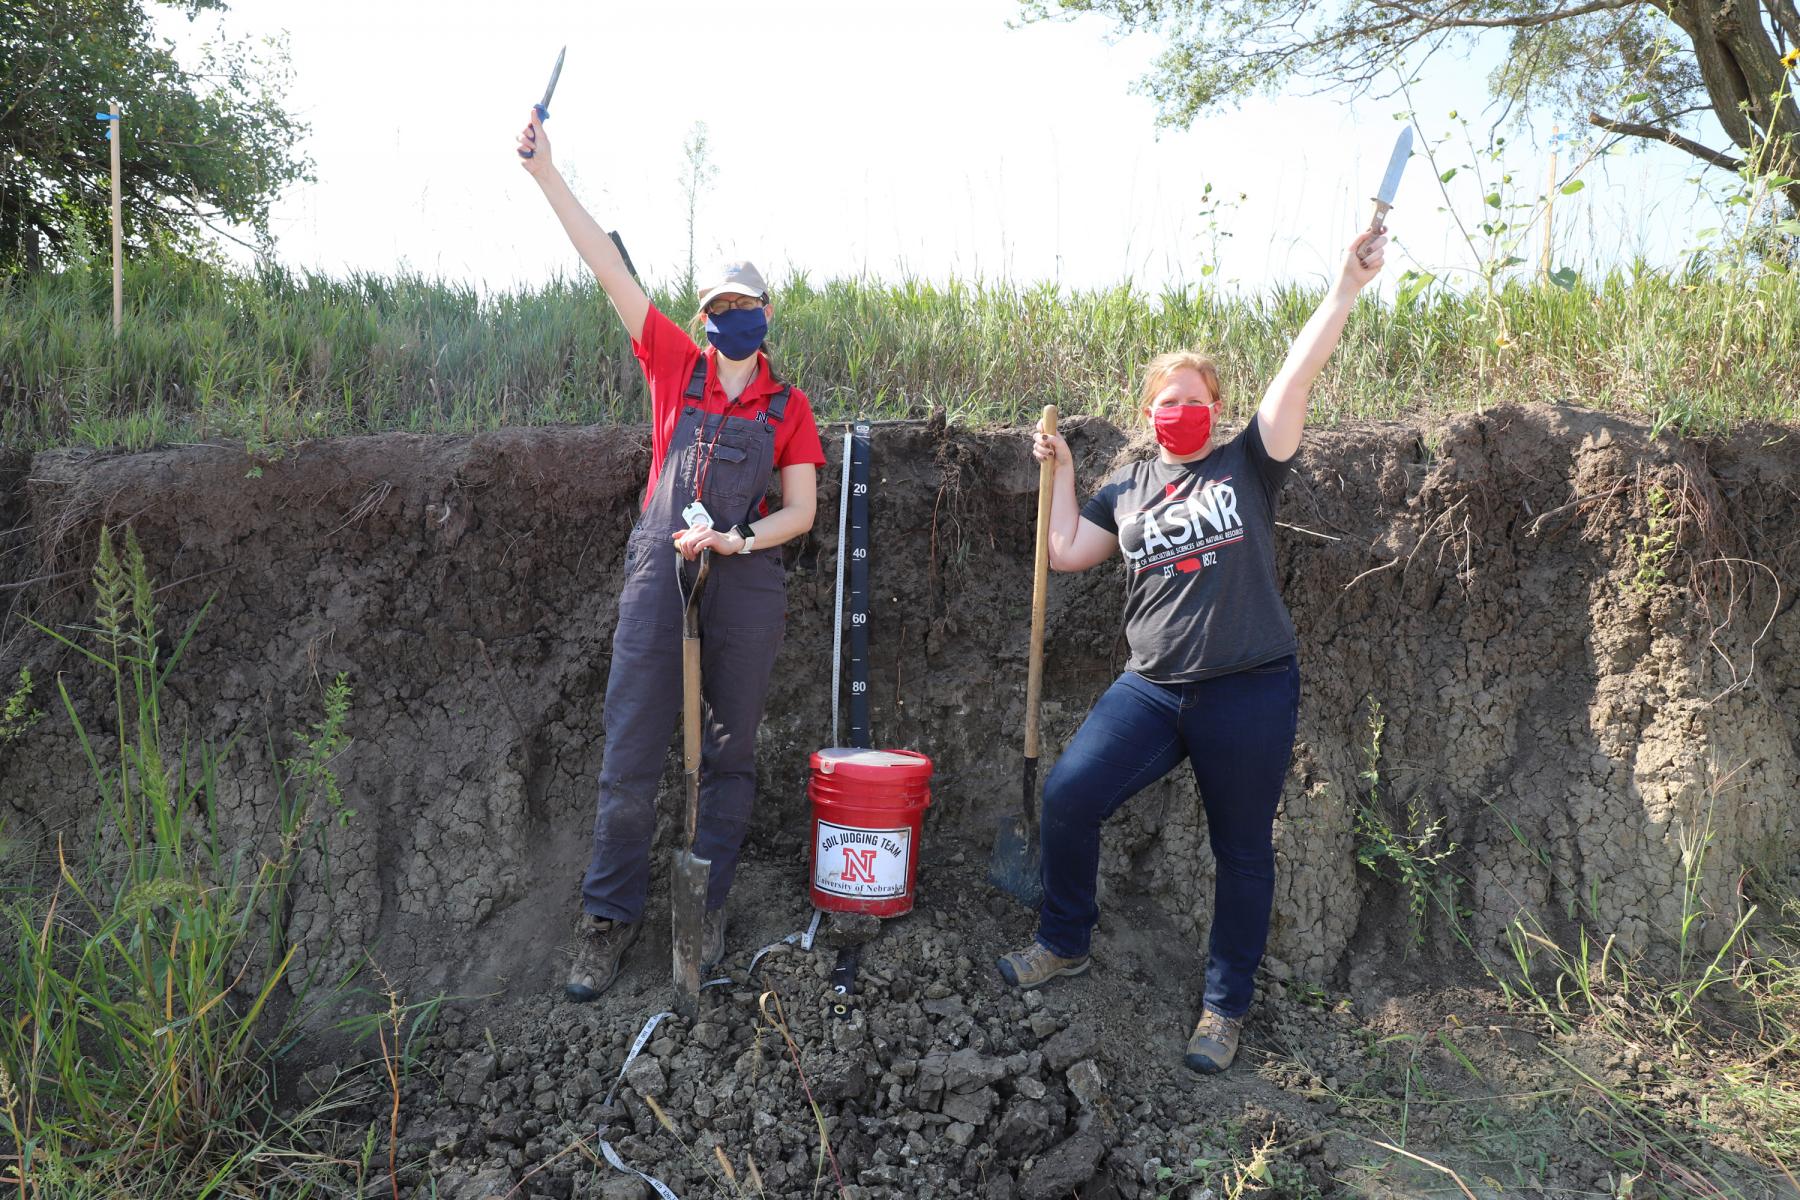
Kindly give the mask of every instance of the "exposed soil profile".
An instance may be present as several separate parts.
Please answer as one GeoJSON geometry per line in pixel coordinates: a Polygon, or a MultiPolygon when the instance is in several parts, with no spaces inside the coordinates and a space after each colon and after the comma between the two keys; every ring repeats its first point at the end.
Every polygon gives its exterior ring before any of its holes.
{"type": "MultiPolygon", "coordinates": [[[[1279,881],[1268,971],[1249,1045],[1306,1047],[1318,1066],[1288,1089],[1243,1076],[1199,1085],[1180,1068],[1180,1045],[1197,1007],[1212,880],[1203,820],[1185,769],[1131,801],[1107,833],[1095,973],[1022,998],[1003,994],[990,958],[1029,936],[1031,919],[981,880],[994,822],[1018,804],[1036,476],[1025,430],[972,431],[916,421],[875,427],[871,717],[878,745],[924,750],[936,763],[914,914],[893,923],[865,952],[868,995],[849,1022],[827,1021],[814,1003],[830,955],[769,957],[816,1090],[825,1078],[844,1175],[867,1195],[1162,1195],[1156,1171],[1202,1153],[1221,1104],[1291,1136],[1324,1118],[1303,1098],[1360,1061],[1353,1025],[1397,1021],[1410,998],[1464,986],[1460,1010],[1481,1007],[1476,954],[1505,955],[1510,924],[1525,913],[1560,935],[1579,922],[1655,959],[1694,910],[1700,947],[1719,945],[1741,908],[1745,872],[1788,870],[1800,848],[1800,442],[1781,429],[1747,429],[1720,441],[1653,439],[1637,424],[1580,410],[1529,405],[1427,421],[1311,431],[1282,499],[1279,572],[1302,641],[1300,734],[1276,833],[1279,881]],[[1357,865],[1359,805],[1455,849],[1417,937],[1406,889],[1357,865]],[[1354,1012],[1305,1002],[1318,988],[1354,996],[1354,1012]]],[[[238,838],[264,836],[273,804],[271,764],[318,715],[323,681],[346,671],[355,695],[338,777],[353,819],[332,831],[328,880],[314,861],[288,921],[305,970],[374,961],[408,992],[485,998],[453,1014],[433,1043],[438,1073],[414,1087],[409,1144],[444,1172],[438,1195],[497,1196],[602,1114],[622,1121],[620,1151],[708,1194],[705,1174],[636,1099],[656,1094],[689,1134],[746,1149],[807,1195],[818,1134],[802,1104],[780,1039],[752,1034],[757,987],[719,989],[696,1025],[671,1025],[606,1114],[600,1104],[632,1033],[667,997],[666,842],[678,822],[676,760],[665,780],[651,924],[618,991],[583,1009],[557,1000],[605,742],[601,708],[623,551],[648,463],[645,429],[508,429],[471,438],[392,435],[303,444],[277,456],[212,445],[115,456],[66,451],[0,461],[6,605],[0,682],[30,666],[46,718],[0,754],[8,829],[42,838],[92,825],[93,787],[51,681],[60,675],[85,715],[106,711],[97,673],[19,619],[74,626],[91,619],[89,573],[101,524],[132,524],[157,581],[164,628],[178,631],[216,597],[170,681],[176,729],[234,747],[222,766],[220,822],[238,838]]],[[[789,549],[789,627],[758,748],[760,788],[726,965],[805,922],[806,757],[828,743],[839,433],[829,429],[816,531],[789,549]]],[[[1049,763],[1123,660],[1118,571],[1051,578],[1043,753],[1049,763]]],[[[1066,421],[1085,493],[1113,465],[1151,448],[1101,420],[1066,421]]],[[[625,1175],[603,1190],[567,1158],[520,1194],[640,1195],[625,1175]]],[[[1316,1187],[1355,1169],[1351,1150],[1322,1138],[1306,1156],[1316,1187]]],[[[1563,1144],[1570,1187],[1597,1170],[1563,1144]]],[[[1515,1058],[1498,1031],[1479,1064],[1515,1058]]]]}

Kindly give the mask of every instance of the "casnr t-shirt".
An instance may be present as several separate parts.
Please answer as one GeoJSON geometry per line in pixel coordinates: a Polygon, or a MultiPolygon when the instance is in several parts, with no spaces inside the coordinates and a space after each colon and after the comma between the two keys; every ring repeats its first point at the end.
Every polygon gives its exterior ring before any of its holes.
{"type": "Polygon", "coordinates": [[[1082,508],[1081,517],[1117,536],[1126,566],[1125,634],[1132,653],[1127,668],[1157,683],[1191,682],[1251,667],[1297,651],[1295,628],[1279,593],[1272,543],[1276,500],[1291,463],[1274,461],[1263,447],[1257,420],[1253,416],[1242,433],[1198,461],[1173,465],[1156,458],[1128,465],[1108,480],[1082,508]]]}

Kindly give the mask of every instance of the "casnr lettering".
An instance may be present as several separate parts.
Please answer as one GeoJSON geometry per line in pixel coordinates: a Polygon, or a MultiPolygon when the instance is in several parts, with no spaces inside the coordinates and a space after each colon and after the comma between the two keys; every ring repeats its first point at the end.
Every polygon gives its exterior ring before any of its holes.
{"type": "Polygon", "coordinates": [[[1244,528],[1238,513],[1236,491],[1224,482],[1215,482],[1196,495],[1190,495],[1177,501],[1129,515],[1121,522],[1119,537],[1121,548],[1128,560],[1136,562],[1150,555],[1175,549],[1199,538],[1244,528]],[[1135,548],[1126,541],[1133,520],[1141,526],[1141,545],[1135,548]]]}

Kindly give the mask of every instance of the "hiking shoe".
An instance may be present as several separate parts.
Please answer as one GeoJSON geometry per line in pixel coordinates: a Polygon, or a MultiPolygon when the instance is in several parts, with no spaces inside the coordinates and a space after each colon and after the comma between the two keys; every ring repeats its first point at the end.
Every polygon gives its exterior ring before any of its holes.
{"type": "Polygon", "coordinates": [[[564,992],[569,999],[579,1002],[593,1001],[616,981],[625,952],[638,936],[642,923],[595,917],[585,914],[579,918],[572,966],[564,992]]]}
{"type": "Polygon", "coordinates": [[[1212,1074],[1222,1072],[1230,1066],[1236,1055],[1242,1020],[1228,1018],[1210,1008],[1206,1008],[1187,1044],[1184,1062],[1188,1067],[1202,1074],[1212,1074]]]}
{"type": "Polygon", "coordinates": [[[1035,988],[1058,976],[1074,976],[1085,972],[1090,964],[1090,956],[1071,958],[1058,956],[1034,940],[1023,949],[1006,954],[997,961],[997,969],[1007,983],[1020,988],[1035,988]]]}
{"type": "Polygon", "coordinates": [[[710,971],[721,962],[725,954],[725,938],[727,922],[727,909],[723,907],[705,912],[702,935],[701,968],[703,972],[710,971]]]}

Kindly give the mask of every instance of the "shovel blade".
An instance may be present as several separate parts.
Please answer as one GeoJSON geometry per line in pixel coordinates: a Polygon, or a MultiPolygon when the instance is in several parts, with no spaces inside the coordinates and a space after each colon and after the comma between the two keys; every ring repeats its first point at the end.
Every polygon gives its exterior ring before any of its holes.
{"type": "Polygon", "coordinates": [[[678,1006],[684,1015],[691,1016],[697,1007],[700,982],[706,897],[710,878],[710,860],[697,857],[689,850],[679,850],[674,853],[671,880],[673,976],[678,1006]]]}
{"type": "Polygon", "coordinates": [[[988,872],[989,883],[1027,907],[1037,909],[1042,900],[1041,861],[1038,843],[1033,831],[1028,832],[1022,817],[1016,815],[1000,819],[997,827],[988,872]]]}

